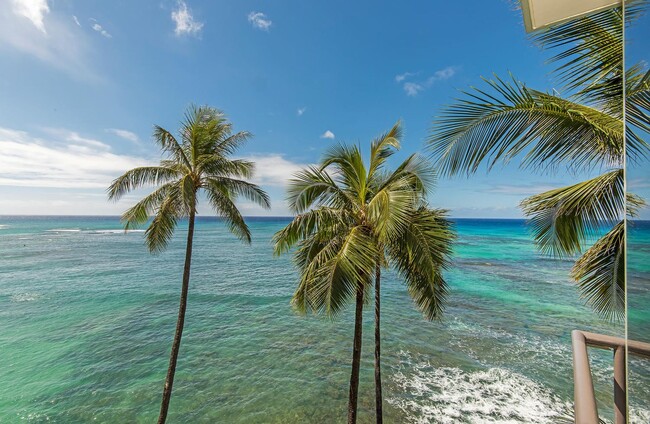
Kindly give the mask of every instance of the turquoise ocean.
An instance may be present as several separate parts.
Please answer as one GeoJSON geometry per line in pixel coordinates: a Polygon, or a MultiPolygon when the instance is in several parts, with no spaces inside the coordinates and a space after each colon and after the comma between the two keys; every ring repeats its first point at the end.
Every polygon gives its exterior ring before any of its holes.
{"type": "MultiPolygon", "coordinates": [[[[118,217],[4,217],[0,217],[0,422],[112,423],[153,422],[157,414],[176,318],[184,253],[185,228],[182,221],[167,251],[151,256],[143,244],[143,231],[122,232],[118,217]]],[[[427,323],[416,309],[396,275],[386,271],[382,289],[383,373],[386,423],[556,423],[572,404],[571,330],[578,329],[623,336],[625,327],[600,320],[584,305],[568,276],[572,261],[546,258],[536,251],[524,220],[454,220],[459,234],[453,267],[447,274],[451,292],[443,320],[427,323]]],[[[168,422],[225,423],[332,423],[345,422],[352,343],[352,308],[335,319],[295,314],[289,303],[298,278],[289,256],[273,257],[270,237],[288,222],[288,218],[249,218],[254,242],[244,246],[216,219],[200,218],[197,223],[187,316],[168,422]]],[[[637,222],[630,234],[629,337],[650,342],[650,222],[637,222]]],[[[363,360],[360,387],[360,423],[374,421],[372,307],[368,306],[364,318],[363,360]]],[[[632,360],[630,374],[632,423],[650,423],[650,361],[632,360]]],[[[591,360],[601,415],[612,420],[612,353],[591,349],[591,360]]]]}

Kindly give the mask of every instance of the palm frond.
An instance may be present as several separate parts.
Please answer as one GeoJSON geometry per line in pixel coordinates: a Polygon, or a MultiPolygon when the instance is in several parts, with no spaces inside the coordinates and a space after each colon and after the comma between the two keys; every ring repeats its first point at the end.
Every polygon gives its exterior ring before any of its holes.
{"type": "Polygon", "coordinates": [[[530,217],[530,223],[537,245],[544,253],[559,257],[580,253],[590,238],[600,234],[604,226],[612,225],[620,220],[624,209],[623,170],[617,169],[583,182],[566,187],[549,191],[532,196],[523,200],[520,205],[526,216],[530,217]]]}
{"type": "Polygon", "coordinates": [[[179,197],[180,188],[176,184],[173,189],[167,195],[158,209],[151,223],[145,232],[145,238],[147,246],[151,252],[160,252],[166,248],[173,235],[178,219],[185,215],[183,205],[180,204],[179,197]]]}
{"type": "MultiPolygon", "coordinates": [[[[446,109],[434,121],[434,130],[427,141],[428,147],[442,173],[447,175],[475,173],[482,162],[487,162],[488,170],[501,160],[505,164],[518,155],[523,154],[521,166],[542,169],[563,164],[575,170],[586,170],[602,164],[618,164],[622,162],[623,142],[623,122],[600,111],[550,94],[530,89],[516,79],[506,83],[497,76],[495,80],[485,80],[494,94],[476,88],[471,92],[465,92],[466,97],[446,109]]],[[[635,154],[635,146],[629,146],[630,154],[635,154]]]]}
{"type": "Polygon", "coordinates": [[[320,207],[295,216],[289,224],[273,236],[274,254],[277,255],[287,252],[294,246],[302,240],[311,237],[315,232],[319,232],[321,237],[329,238],[327,235],[334,237],[342,226],[351,224],[350,219],[343,210],[326,207],[320,207]]]}
{"type": "Polygon", "coordinates": [[[386,160],[388,158],[394,154],[396,150],[399,150],[402,137],[402,130],[401,123],[399,120],[389,131],[372,141],[370,153],[370,163],[368,171],[368,175],[372,178],[372,177],[378,169],[382,167],[386,160]]]}
{"type": "Polygon", "coordinates": [[[270,199],[267,193],[258,186],[252,183],[246,181],[233,178],[223,177],[211,177],[204,179],[209,186],[222,186],[235,199],[240,196],[252,202],[256,203],[266,209],[270,209],[270,199]]]}
{"type": "Polygon", "coordinates": [[[315,204],[322,204],[335,207],[350,204],[353,200],[339,187],[326,170],[318,167],[311,166],[298,172],[290,179],[287,198],[290,209],[295,213],[303,213],[315,204]]]}
{"type": "Polygon", "coordinates": [[[239,238],[247,243],[251,243],[251,235],[250,230],[243,217],[233,201],[231,193],[222,184],[218,184],[214,181],[208,180],[205,189],[207,196],[209,202],[216,214],[224,219],[230,231],[239,238]]]}
{"type": "MultiPolygon", "coordinates": [[[[634,70],[628,70],[627,77],[629,84],[626,94],[626,118],[628,123],[638,128],[647,133],[650,133],[650,69],[641,75],[640,67],[634,67],[634,70]]],[[[645,148],[649,146],[646,143],[645,148]]]]}
{"type": "Polygon", "coordinates": [[[629,218],[634,218],[638,217],[638,213],[640,209],[644,208],[647,204],[645,200],[639,196],[630,192],[626,192],[626,213],[629,218]]]}
{"type": "Polygon", "coordinates": [[[121,217],[121,221],[125,227],[125,231],[134,228],[147,222],[151,215],[155,213],[163,202],[173,191],[179,182],[176,181],[165,184],[152,192],[126,211],[121,217]]]}
{"type": "Polygon", "coordinates": [[[365,196],[367,193],[367,171],[358,145],[350,145],[338,144],[329,148],[325,153],[320,166],[322,170],[333,168],[332,173],[340,184],[346,188],[353,198],[358,198],[360,203],[365,202],[365,196]]]}
{"type": "Polygon", "coordinates": [[[577,282],[582,297],[602,317],[609,320],[622,320],[625,316],[625,223],[622,221],[617,224],[604,236],[600,239],[581,256],[572,268],[571,276],[577,282]]]}
{"type": "Polygon", "coordinates": [[[109,199],[117,201],[124,195],[133,190],[148,185],[156,185],[168,182],[180,176],[179,172],[175,169],[165,166],[148,166],[146,167],[140,167],[129,170],[119,177],[114,180],[107,190],[109,199]]]}
{"type": "Polygon", "coordinates": [[[185,150],[172,134],[161,126],[155,125],[153,135],[154,140],[158,143],[164,152],[171,153],[177,163],[183,163],[188,169],[192,169],[192,164],[186,154],[185,150]]]}
{"type": "Polygon", "coordinates": [[[451,258],[453,244],[456,238],[452,223],[447,219],[445,210],[432,209],[422,206],[411,213],[409,224],[402,233],[388,241],[387,248],[389,258],[405,281],[409,292],[418,307],[428,319],[438,318],[443,311],[445,301],[448,291],[447,285],[441,272],[449,266],[451,258]]]}
{"type": "Polygon", "coordinates": [[[315,312],[321,312],[331,316],[337,315],[354,294],[359,287],[364,287],[372,283],[369,276],[373,275],[378,253],[376,244],[367,228],[360,226],[355,226],[343,237],[336,237],[326,244],[313,258],[302,274],[301,278],[306,280],[306,303],[309,309],[315,312]]]}

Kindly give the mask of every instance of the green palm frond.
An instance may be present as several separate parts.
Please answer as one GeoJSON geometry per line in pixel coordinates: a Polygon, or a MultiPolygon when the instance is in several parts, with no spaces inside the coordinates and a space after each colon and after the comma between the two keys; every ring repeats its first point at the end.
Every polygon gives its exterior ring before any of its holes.
{"type": "Polygon", "coordinates": [[[585,253],[573,266],[571,273],[572,278],[577,281],[581,295],[592,308],[605,319],[614,320],[622,320],[625,316],[625,223],[621,221],[591,247],[585,253]]]}
{"type": "MultiPolygon", "coordinates": [[[[622,162],[623,128],[622,122],[596,109],[549,94],[530,89],[517,80],[506,82],[496,76],[496,80],[485,80],[494,93],[476,89],[465,93],[466,97],[446,109],[434,121],[434,129],[427,141],[428,147],[442,173],[448,175],[475,173],[481,163],[486,162],[489,170],[500,161],[506,163],[523,153],[521,167],[545,168],[562,164],[576,170],[590,169],[600,164],[618,164],[622,162]]],[[[638,146],[632,145],[628,147],[630,156],[638,150],[638,146]]]]}
{"type": "Polygon", "coordinates": [[[118,200],[127,193],[135,189],[150,185],[156,185],[168,182],[180,176],[180,173],[175,169],[165,166],[148,166],[135,168],[128,171],[121,176],[114,180],[107,190],[109,200],[118,200]]]}
{"type": "Polygon", "coordinates": [[[171,195],[178,182],[171,182],[161,186],[145,197],[121,215],[121,221],[124,225],[126,230],[134,228],[147,222],[151,215],[155,213],[166,198],[171,195]]]}
{"type": "Polygon", "coordinates": [[[354,200],[349,197],[351,196],[340,188],[326,170],[321,167],[311,166],[296,173],[291,180],[290,178],[287,198],[290,209],[295,213],[302,213],[311,207],[316,204],[323,204],[334,207],[339,207],[352,204],[354,200]]]}
{"type": "Polygon", "coordinates": [[[647,204],[645,200],[639,196],[630,192],[626,192],[626,213],[629,218],[634,218],[638,217],[639,209],[644,208],[647,204]]]}
{"type": "Polygon", "coordinates": [[[387,243],[387,249],[390,260],[406,282],[408,289],[416,304],[428,319],[438,318],[442,313],[448,289],[441,272],[450,265],[453,244],[456,238],[452,224],[447,218],[447,212],[443,210],[433,209],[422,206],[410,214],[409,223],[404,232],[387,243]]]}
{"type": "Polygon", "coordinates": [[[626,93],[626,116],[627,122],[647,133],[650,133],[650,69],[643,74],[639,66],[635,66],[632,70],[628,70],[627,78],[629,82],[629,86],[626,93]]]}
{"type": "Polygon", "coordinates": [[[345,186],[351,197],[359,199],[358,203],[364,203],[367,192],[367,183],[368,177],[365,165],[358,145],[350,145],[338,144],[331,147],[325,153],[321,165],[321,169],[331,169],[334,177],[341,185],[345,186]]]}
{"type": "Polygon", "coordinates": [[[321,312],[331,316],[337,315],[356,292],[357,288],[371,284],[370,276],[373,275],[378,253],[376,244],[367,228],[360,226],[354,226],[345,237],[336,237],[326,244],[313,258],[302,274],[306,287],[304,291],[308,308],[315,312],[321,312]]]}
{"type": "Polygon", "coordinates": [[[241,197],[256,203],[266,209],[270,209],[270,199],[267,193],[258,186],[252,183],[242,180],[233,178],[221,177],[210,177],[205,179],[206,183],[211,187],[218,186],[222,186],[234,199],[241,197]]]}
{"type": "Polygon", "coordinates": [[[217,214],[224,219],[227,224],[230,231],[239,238],[247,243],[251,243],[251,235],[250,230],[240,212],[234,203],[232,193],[222,184],[220,184],[210,178],[206,184],[205,189],[209,203],[217,214]]]}
{"type": "Polygon", "coordinates": [[[158,209],[151,223],[145,232],[145,238],[147,246],[151,252],[161,252],[166,248],[173,235],[177,222],[186,212],[183,207],[180,200],[180,193],[181,189],[176,184],[173,190],[171,190],[158,209]]]}
{"type": "Polygon", "coordinates": [[[368,171],[368,175],[372,176],[378,170],[382,167],[386,160],[396,152],[396,150],[399,150],[402,137],[402,131],[401,122],[398,121],[390,130],[371,142],[370,159],[370,163],[368,171]]]}
{"type": "Polygon", "coordinates": [[[170,132],[157,125],[154,128],[153,137],[165,153],[169,153],[172,155],[174,162],[184,164],[189,170],[192,166],[191,163],[184,149],[170,132]]]}
{"type": "Polygon", "coordinates": [[[326,207],[317,208],[298,215],[284,228],[275,234],[273,238],[274,250],[274,255],[279,255],[287,252],[294,246],[302,240],[311,237],[315,232],[319,232],[321,236],[328,234],[332,236],[336,234],[338,228],[351,224],[349,216],[343,210],[326,207]]]}
{"type": "Polygon", "coordinates": [[[612,225],[622,219],[623,206],[625,199],[623,184],[624,173],[622,169],[617,169],[583,182],[566,187],[549,191],[532,196],[523,200],[521,206],[526,216],[530,217],[530,223],[537,245],[544,253],[559,257],[580,253],[586,242],[592,237],[598,236],[604,227],[612,225]]]}

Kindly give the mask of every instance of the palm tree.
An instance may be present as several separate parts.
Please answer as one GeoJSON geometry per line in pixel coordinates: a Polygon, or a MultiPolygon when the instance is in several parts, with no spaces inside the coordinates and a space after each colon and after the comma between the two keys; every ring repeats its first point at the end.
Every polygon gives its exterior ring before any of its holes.
{"type": "Polygon", "coordinates": [[[229,157],[251,136],[246,132],[233,133],[232,125],[221,111],[208,107],[191,106],[187,111],[179,132],[180,141],[170,132],[159,126],[154,127],[153,137],[167,157],[161,161],[160,165],[134,168],[113,181],[108,190],[109,199],[118,200],[125,194],[139,187],[153,185],[158,187],[121,216],[126,229],[146,223],[153,214],[153,218],[145,233],[146,243],[151,252],[159,252],[165,249],[170,240],[179,219],[188,217],[188,228],[185,260],[178,316],[163,393],[158,423],[164,423],[167,416],[183,329],[189,284],[195,219],[200,192],[204,192],[214,212],[224,219],[232,233],[249,244],[251,237],[249,229],[235,203],[239,195],[269,209],[270,203],[267,194],[257,186],[247,181],[253,175],[254,163],[229,157]]]}
{"type": "Polygon", "coordinates": [[[433,183],[435,175],[430,165],[418,155],[411,155],[392,172],[385,171],[385,162],[400,146],[401,130],[399,122],[390,131],[371,142],[369,163],[367,167],[358,146],[337,145],[328,150],[319,166],[313,166],[298,173],[290,183],[288,201],[295,216],[292,222],[274,236],[275,252],[278,256],[297,245],[294,258],[300,273],[300,281],[291,303],[302,313],[310,311],[335,317],[354,296],[355,302],[355,317],[353,351],[348,410],[348,423],[356,423],[361,346],[363,305],[374,277],[375,289],[375,371],[377,422],[382,422],[382,406],[380,360],[380,292],[381,268],[391,265],[398,270],[416,304],[430,320],[442,314],[447,288],[442,272],[448,265],[454,233],[444,211],[427,207],[425,199],[433,183]]]}
{"type": "MultiPolygon", "coordinates": [[[[611,9],[559,25],[534,35],[534,40],[544,47],[562,49],[551,61],[560,63],[554,73],[567,94],[541,92],[530,88],[513,77],[508,81],[495,77],[486,81],[488,90],[473,88],[436,118],[427,145],[445,175],[472,174],[484,163],[489,169],[500,162],[505,164],[516,157],[521,158],[521,168],[552,172],[562,166],[573,172],[605,170],[601,175],[580,183],[531,196],[520,202],[524,212],[529,218],[536,243],[542,252],[557,257],[568,257],[582,253],[572,268],[571,275],[578,285],[581,295],[596,312],[605,318],[615,320],[624,318],[625,267],[625,213],[632,217],[645,201],[624,191],[624,158],[630,163],[646,155],[649,146],[636,132],[650,130],[650,120],[646,112],[650,109],[650,73],[644,72],[640,64],[628,68],[626,74],[627,130],[624,125],[623,98],[622,14],[620,9],[611,9]],[[596,239],[595,243],[585,251],[586,244],[596,239]]],[[[626,18],[631,21],[641,14],[645,1],[631,1],[626,8],[626,18]]]]}

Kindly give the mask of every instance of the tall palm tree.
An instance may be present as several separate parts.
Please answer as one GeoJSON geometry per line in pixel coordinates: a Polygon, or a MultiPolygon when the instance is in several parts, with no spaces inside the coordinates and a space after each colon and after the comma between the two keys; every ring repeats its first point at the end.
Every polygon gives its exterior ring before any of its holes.
{"type": "MultiPolygon", "coordinates": [[[[521,206],[529,218],[536,243],[543,252],[559,258],[581,254],[570,272],[587,303],[601,316],[614,320],[624,318],[625,268],[624,215],[633,215],[645,201],[624,191],[624,153],[629,164],[646,155],[649,147],[637,132],[650,130],[650,76],[639,63],[626,70],[627,129],[623,120],[623,22],[621,9],[611,9],[565,23],[535,34],[533,40],[547,48],[561,49],[550,61],[560,63],[554,73],[564,94],[533,90],[513,77],[508,81],[495,77],[486,81],[488,89],[473,88],[435,118],[431,135],[427,142],[429,149],[444,175],[472,174],[484,163],[489,170],[497,163],[507,163],[516,157],[521,158],[521,167],[538,171],[553,171],[563,166],[571,172],[605,171],[600,175],[580,183],[531,196],[522,201],[521,206]],[[586,245],[596,239],[595,243],[585,251],[586,245]]],[[[628,22],[638,17],[645,6],[645,1],[630,1],[625,12],[628,22]]]]}
{"type": "Polygon", "coordinates": [[[369,162],[366,166],[358,146],[337,145],[328,150],[320,164],[301,171],[291,180],[288,195],[289,206],[296,215],[290,224],[274,236],[276,254],[282,254],[297,245],[294,258],[300,273],[299,284],[292,301],[300,312],[320,312],[334,317],[354,296],[355,302],[355,322],[348,410],[348,423],[356,423],[361,346],[363,305],[374,278],[375,288],[375,372],[377,421],[382,422],[381,376],[380,367],[380,292],[381,268],[391,265],[401,274],[415,303],[429,319],[440,317],[448,288],[441,271],[448,265],[454,233],[444,211],[427,207],[425,199],[433,183],[435,175],[430,165],[418,155],[411,155],[392,172],[385,170],[386,161],[400,146],[401,130],[399,122],[390,131],[371,142],[369,162]]]}
{"type": "Polygon", "coordinates": [[[214,212],[225,220],[231,232],[249,244],[251,237],[249,229],[235,203],[236,199],[241,196],[266,208],[270,208],[270,201],[266,193],[257,186],[247,181],[253,175],[254,163],[230,157],[251,135],[246,132],[233,133],[232,125],[221,111],[208,107],[191,106],[186,113],[179,132],[180,143],[170,131],[155,125],[153,137],[167,157],[161,161],[159,166],[153,166],[134,168],[113,181],[108,190],[109,199],[118,200],[125,194],[139,187],[154,185],[158,187],[121,216],[126,229],[146,223],[153,214],[153,218],[145,233],[146,243],[151,252],[163,251],[169,242],[179,219],[188,217],[188,228],[185,259],[178,316],[163,393],[158,423],[164,423],[168,412],[177,361],[183,330],[189,285],[195,219],[199,197],[199,193],[203,192],[214,212]]]}

